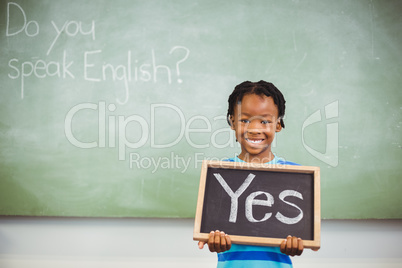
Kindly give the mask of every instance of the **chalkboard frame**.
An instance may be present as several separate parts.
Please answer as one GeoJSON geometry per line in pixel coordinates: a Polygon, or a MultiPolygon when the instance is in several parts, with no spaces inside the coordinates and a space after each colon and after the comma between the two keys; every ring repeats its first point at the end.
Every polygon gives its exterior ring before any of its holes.
{"type": "MultiPolygon", "coordinates": [[[[207,242],[208,240],[209,233],[201,232],[201,228],[203,217],[203,210],[208,169],[211,168],[235,169],[239,170],[242,169],[251,170],[268,171],[311,174],[313,177],[313,197],[314,215],[309,215],[312,217],[311,222],[313,222],[313,240],[303,240],[304,248],[319,249],[320,247],[321,216],[320,187],[320,168],[311,166],[276,165],[251,163],[203,160],[200,178],[199,190],[195,217],[193,239],[197,241],[202,241],[207,242]]],[[[233,243],[264,246],[279,246],[284,239],[265,237],[261,237],[238,235],[229,235],[233,243]]]]}

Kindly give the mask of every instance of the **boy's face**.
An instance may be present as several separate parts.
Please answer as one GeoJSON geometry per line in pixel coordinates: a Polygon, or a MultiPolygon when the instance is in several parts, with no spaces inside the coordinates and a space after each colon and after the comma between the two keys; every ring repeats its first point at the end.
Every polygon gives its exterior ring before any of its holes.
{"type": "Polygon", "coordinates": [[[247,162],[256,162],[263,163],[271,161],[274,157],[271,151],[271,143],[273,142],[276,132],[278,132],[282,129],[278,115],[278,110],[272,98],[273,97],[261,96],[254,94],[247,94],[243,96],[242,102],[235,106],[234,113],[230,118],[232,123],[231,127],[235,132],[236,137],[241,146],[241,153],[238,157],[247,162]]]}

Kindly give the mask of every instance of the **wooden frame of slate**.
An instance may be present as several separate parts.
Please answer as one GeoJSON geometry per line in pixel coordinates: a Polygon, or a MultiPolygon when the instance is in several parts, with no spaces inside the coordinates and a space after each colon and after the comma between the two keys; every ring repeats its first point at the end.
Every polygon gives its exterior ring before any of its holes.
{"type": "Polygon", "coordinates": [[[296,236],[302,238],[305,248],[320,249],[321,214],[320,199],[320,167],[281,165],[274,165],[220,161],[212,161],[204,160],[202,166],[194,228],[193,239],[199,241],[208,241],[209,232],[217,230],[223,231],[229,235],[233,243],[269,246],[279,246],[288,235],[296,236]]]}

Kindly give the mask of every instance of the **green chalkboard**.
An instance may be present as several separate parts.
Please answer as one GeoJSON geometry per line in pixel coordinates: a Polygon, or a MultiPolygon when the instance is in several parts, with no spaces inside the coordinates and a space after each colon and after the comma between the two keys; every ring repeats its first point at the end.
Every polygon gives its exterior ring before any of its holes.
{"type": "Polygon", "coordinates": [[[119,217],[194,217],[201,164],[203,159],[218,160],[234,156],[240,150],[226,122],[227,98],[235,85],[245,80],[257,81],[261,79],[273,82],[287,98],[286,127],[277,136],[272,149],[281,157],[301,164],[321,167],[322,199],[322,217],[327,218],[402,218],[401,176],[402,68],[402,1],[221,1],[97,1],[2,1],[0,8],[0,215],[119,217]]]}

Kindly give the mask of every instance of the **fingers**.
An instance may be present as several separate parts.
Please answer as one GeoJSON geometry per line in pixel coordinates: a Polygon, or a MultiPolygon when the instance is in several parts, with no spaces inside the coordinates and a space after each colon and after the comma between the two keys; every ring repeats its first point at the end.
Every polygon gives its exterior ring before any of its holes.
{"type": "Polygon", "coordinates": [[[232,244],[231,239],[229,235],[225,234],[226,242],[226,249],[229,250],[231,249],[232,244]]]}
{"type": "Polygon", "coordinates": [[[208,242],[208,246],[210,251],[219,253],[222,252],[229,250],[231,247],[231,240],[229,236],[223,232],[221,232],[219,230],[215,231],[211,231],[209,235],[208,242]]]}
{"type": "Polygon", "coordinates": [[[215,237],[215,249],[216,249],[218,253],[226,251],[226,244],[225,233],[223,232],[219,232],[221,233],[217,233],[215,237]],[[218,236],[218,240],[217,238],[218,236]],[[219,252],[218,250],[219,248],[219,252]]]}
{"type": "Polygon", "coordinates": [[[303,240],[300,238],[298,238],[298,249],[296,255],[300,256],[303,252],[304,251],[304,247],[303,240]]]}
{"type": "Polygon", "coordinates": [[[208,245],[209,249],[211,252],[215,252],[215,232],[213,231],[211,231],[209,235],[208,245]]]}
{"type": "Polygon", "coordinates": [[[288,236],[286,242],[286,253],[287,255],[291,255],[292,257],[291,253],[292,247],[292,237],[290,236],[288,236]]]}
{"type": "Polygon", "coordinates": [[[294,256],[295,256],[298,250],[298,239],[297,237],[293,237],[289,240],[291,240],[292,246],[290,252],[291,250],[291,254],[289,255],[294,256]]]}
{"type": "Polygon", "coordinates": [[[285,239],[287,240],[282,241],[281,246],[280,244],[280,249],[282,253],[292,256],[297,256],[301,255],[304,249],[303,240],[300,238],[289,236],[285,239]]]}
{"type": "Polygon", "coordinates": [[[287,240],[283,240],[280,246],[280,251],[285,254],[286,254],[286,246],[287,240]]]}
{"type": "Polygon", "coordinates": [[[223,232],[220,232],[220,236],[221,252],[223,252],[229,250],[231,247],[231,240],[229,236],[223,232]]]}
{"type": "Polygon", "coordinates": [[[203,249],[205,244],[207,243],[205,242],[199,241],[198,245],[199,249],[203,249]]]}
{"type": "MultiPolygon", "coordinates": [[[[230,249],[232,244],[230,236],[218,230],[216,231],[211,231],[208,238],[208,242],[199,241],[198,245],[201,250],[207,242],[208,247],[211,252],[216,252],[218,253],[226,251],[230,249]]],[[[300,238],[289,236],[280,244],[280,251],[285,254],[292,256],[298,256],[302,254],[304,250],[303,240],[300,238]]]]}

